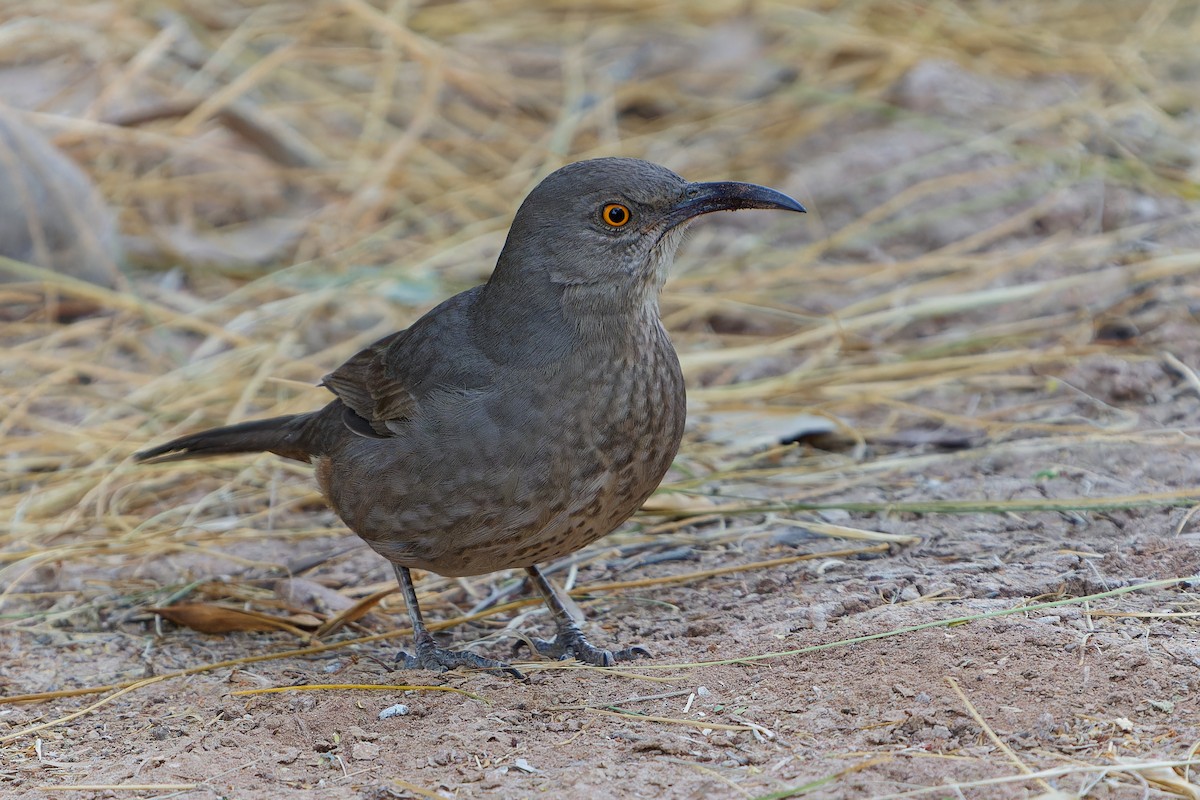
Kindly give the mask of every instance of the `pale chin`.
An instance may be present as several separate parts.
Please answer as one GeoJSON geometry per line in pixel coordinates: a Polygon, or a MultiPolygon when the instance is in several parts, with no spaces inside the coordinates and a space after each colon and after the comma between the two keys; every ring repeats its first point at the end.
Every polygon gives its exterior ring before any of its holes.
{"type": "Polygon", "coordinates": [[[666,282],[677,251],[686,234],[688,226],[687,220],[666,232],[655,244],[650,252],[653,268],[655,289],[661,289],[666,282]]]}

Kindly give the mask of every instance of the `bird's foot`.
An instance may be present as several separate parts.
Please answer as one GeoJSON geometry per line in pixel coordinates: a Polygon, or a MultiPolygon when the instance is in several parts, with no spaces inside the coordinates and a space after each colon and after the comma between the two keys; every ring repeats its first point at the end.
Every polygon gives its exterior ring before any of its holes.
{"type": "Polygon", "coordinates": [[[505,673],[520,680],[526,680],[525,675],[507,663],[483,657],[468,651],[455,651],[440,647],[431,639],[415,642],[415,656],[403,651],[397,653],[396,660],[402,662],[406,669],[427,669],[440,672],[462,667],[505,673]]]}
{"type": "MultiPolygon", "coordinates": [[[[645,647],[635,646],[614,651],[596,647],[589,642],[576,625],[560,626],[557,636],[552,640],[530,637],[528,641],[541,655],[554,660],[565,660],[572,657],[583,663],[603,667],[612,666],[618,662],[651,657],[651,653],[645,647]]],[[[514,650],[527,643],[523,641],[517,644],[514,650]]]]}

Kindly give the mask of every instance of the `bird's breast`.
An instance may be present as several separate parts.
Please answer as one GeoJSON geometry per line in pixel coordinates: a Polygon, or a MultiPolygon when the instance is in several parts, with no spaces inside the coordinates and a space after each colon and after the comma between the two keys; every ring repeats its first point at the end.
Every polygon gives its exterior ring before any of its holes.
{"type": "Polygon", "coordinates": [[[664,330],[656,323],[633,347],[584,349],[539,370],[518,370],[502,376],[488,389],[459,397],[448,394],[425,405],[403,434],[389,439],[354,441],[354,449],[336,455],[320,481],[341,518],[379,552],[400,565],[430,569],[444,575],[472,575],[559,558],[607,534],[631,516],[662,480],[677,451],[684,427],[685,391],[678,360],[664,330]]]}

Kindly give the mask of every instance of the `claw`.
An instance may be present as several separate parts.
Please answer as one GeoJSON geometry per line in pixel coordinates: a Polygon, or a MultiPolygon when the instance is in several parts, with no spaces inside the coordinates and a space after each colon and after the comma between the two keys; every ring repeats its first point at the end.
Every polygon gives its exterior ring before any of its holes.
{"type": "Polygon", "coordinates": [[[393,563],[398,583],[406,603],[413,629],[415,656],[401,650],[395,660],[403,662],[405,669],[427,669],[440,672],[461,667],[499,672],[503,672],[522,681],[527,680],[523,673],[506,663],[482,657],[470,652],[449,650],[437,646],[423,621],[409,569],[393,563]]]}
{"type": "Polygon", "coordinates": [[[576,626],[562,626],[553,641],[534,637],[519,641],[514,645],[513,652],[517,652],[522,646],[530,646],[544,657],[560,661],[574,658],[582,663],[609,668],[618,662],[651,657],[650,652],[645,647],[635,646],[615,651],[594,647],[576,626]]]}
{"type": "Polygon", "coordinates": [[[641,658],[651,658],[652,654],[648,649],[642,646],[636,645],[614,652],[613,655],[615,660],[619,662],[622,661],[632,661],[641,658]]]}
{"type": "Polygon", "coordinates": [[[525,675],[507,663],[483,657],[468,651],[454,651],[436,646],[432,641],[417,643],[415,656],[404,651],[397,652],[396,661],[403,661],[403,666],[408,669],[425,669],[441,672],[461,667],[475,669],[503,672],[522,681],[527,680],[525,675]]]}
{"type": "MultiPolygon", "coordinates": [[[[531,638],[527,644],[545,657],[562,660],[573,657],[583,663],[604,667],[608,667],[619,661],[626,661],[642,657],[650,657],[650,652],[639,646],[622,649],[615,652],[593,646],[587,640],[567,609],[566,602],[536,565],[525,567],[529,579],[543,597],[556,623],[557,635],[553,641],[531,638]]],[[[519,642],[514,648],[514,652],[521,646],[519,642]]]]}

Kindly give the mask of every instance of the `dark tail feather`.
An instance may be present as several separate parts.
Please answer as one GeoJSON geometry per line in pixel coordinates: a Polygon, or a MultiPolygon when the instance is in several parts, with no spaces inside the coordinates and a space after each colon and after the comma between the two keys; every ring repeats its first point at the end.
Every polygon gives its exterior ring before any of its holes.
{"type": "Polygon", "coordinates": [[[135,454],[134,458],[139,461],[163,462],[236,453],[267,452],[306,462],[319,453],[315,452],[307,434],[315,414],[310,413],[257,420],[208,430],[182,437],[135,454]]]}

